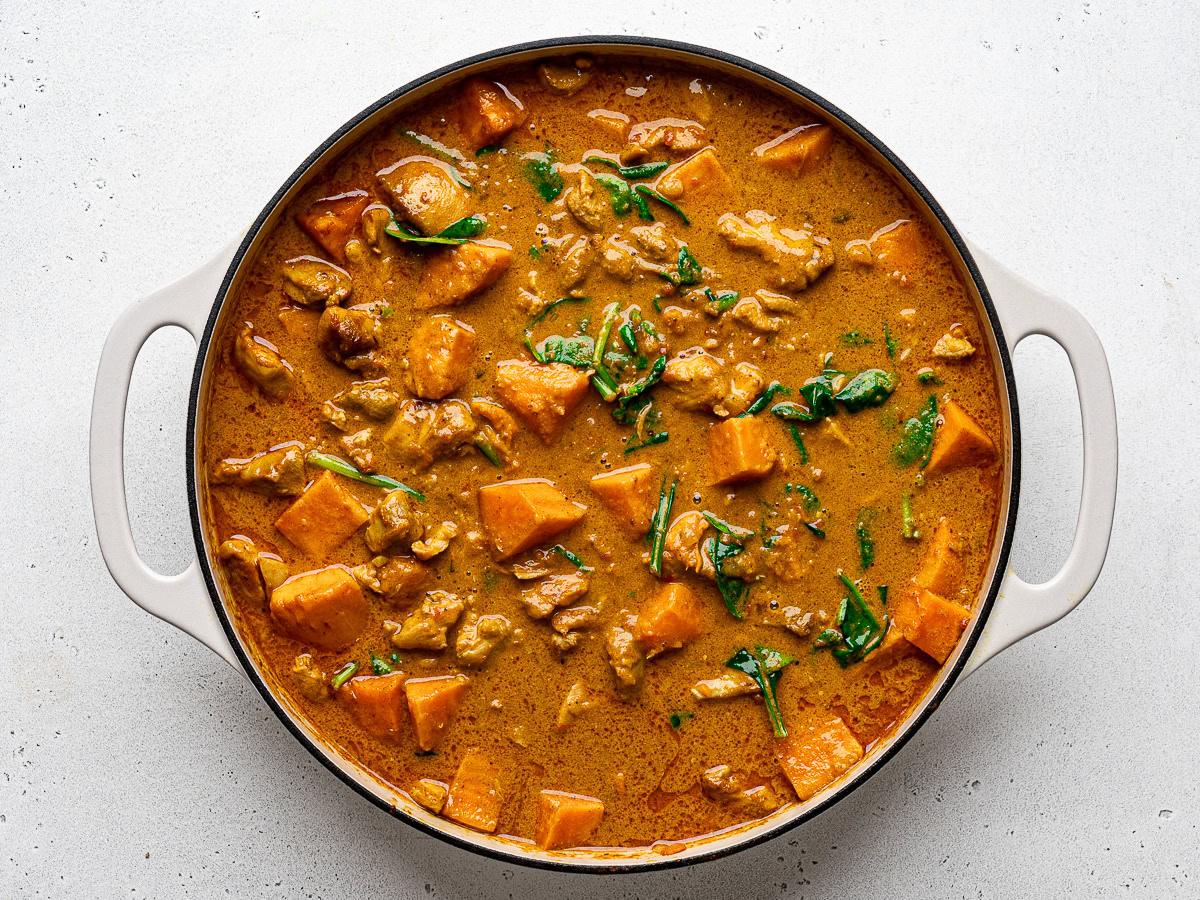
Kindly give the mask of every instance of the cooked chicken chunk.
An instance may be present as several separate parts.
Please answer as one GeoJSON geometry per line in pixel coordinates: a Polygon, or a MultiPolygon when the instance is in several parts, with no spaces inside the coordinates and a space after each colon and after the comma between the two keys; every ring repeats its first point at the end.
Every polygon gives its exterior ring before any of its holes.
{"type": "Polygon", "coordinates": [[[580,168],[575,186],[567,194],[565,202],[574,217],[593,232],[599,232],[603,225],[607,204],[593,175],[586,168],[580,168]]]}
{"type": "Polygon", "coordinates": [[[547,89],[559,95],[568,96],[575,93],[584,87],[592,77],[591,60],[585,57],[581,57],[571,62],[564,60],[550,60],[540,63],[537,69],[539,80],[547,89]]]}
{"type": "Polygon", "coordinates": [[[664,371],[662,380],[680,395],[680,404],[684,409],[709,410],[722,417],[737,415],[745,411],[766,386],[767,380],[757,367],[749,363],[739,363],[730,369],[724,361],[694,347],[669,360],[664,371]]]}
{"type": "Polygon", "coordinates": [[[556,720],[556,729],[561,730],[565,729],[575,717],[596,705],[598,701],[591,695],[582,681],[576,681],[568,691],[560,707],[556,720]]]}
{"type": "Polygon", "coordinates": [[[382,331],[380,320],[370,310],[363,308],[328,307],[319,319],[317,329],[317,343],[328,359],[353,371],[368,373],[374,373],[382,367],[383,361],[379,350],[382,331]]]}
{"type": "Polygon", "coordinates": [[[400,161],[376,174],[390,197],[395,215],[423,235],[436,235],[453,223],[469,215],[470,204],[467,192],[456,180],[448,164],[426,157],[414,157],[400,161]]]}
{"type": "Polygon", "coordinates": [[[520,598],[531,618],[543,619],[551,615],[555,609],[568,605],[585,595],[589,587],[588,580],[584,574],[577,572],[568,574],[552,575],[540,581],[533,587],[523,591],[520,598]]]}
{"type": "Polygon", "coordinates": [[[277,398],[284,396],[291,392],[295,384],[295,375],[291,365],[281,357],[276,347],[262,338],[254,335],[252,327],[248,322],[239,333],[233,344],[232,357],[239,370],[260,388],[266,395],[277,398]]]}
{"type": "Polygon", "coordinates": [[[834,264],[834,255],[827,239],[817,237],[808,231],[780,227],[773,217],[759,210],[751,210],[743,219],[729,212],[718,219],[718,232],[734,247],[753,251],[771,265],[773,286],[782,290],[799,291],[805,289],[834,264]]]}
{"type": "Polygon", "coordinates": [[[450,542],[459,532],[459,527],[454,521],[442,521],[426,528],[422,538],[413,542],[411,546],[412,553],[420,559],[426,561],[443,552],[449,547],[450,542]]]}
{"type": "Polygon", "coordinates": [[[473,608],[469,608],[464,616],[456,637],[455,650],[458,660],[462,665],[473,666],[482,666],[499,644],[513,633],[513,626],[505,616],[496,614],[481,615],[473,608]]]}
{"type": "Polygon", "coordinates": [[[766,785],[752,785],[746,776],[733,770],[729,765],[720,765],[708,769],[701,777],[702,792],[711,799],[731,804],[759,816],[765,815],[779,808],[781,802],[772,789],[766,785]]]}
{"type": "Polygon", "coordinates": [[[638,123],[632,126],[627,137],[628,144],[620,154],[622,164],[629,164],[639,162],[647,157],[652,150],[661,146],[674,155],[694,152],[704,146],[704,126],[694,121],[669,117],[656,120],[638,123]]]}
{"type": "Polygon", "coordinates": [[[665,224],[660,221],[652,225],[635,226],[630,230],[639,246],[647,256],[657,259],[665,259],[676,250],[676,246],[665,224]]]}
{"type": "Polygon", "coordinates": [[[974,354],[976,347],[967,339],[948,333],[938,339],[932,351],[934,356],[945,359],[958,360],[968,358],[974,354]]]}
{"type": "Polygon", "coordinates": [[[636,687],[640,683],[644,673],[645,656],[634,634],[637,621],[636,615],[623,610],[618,617],[617,622],[610,627],[606,636],[606,648],[610,664],[619,683],[626,688],[636,687]]]}
{"type": "Polygon", "coordinates": [[[291,668],[292,674],[296,679],[300,692],[310,700],[314,701],[328,698],[330,691],[330,687],[327,673],[315,665],[311,655],[306,653],[296,657],[291,668]]]}
{"type": "Polygon", "coordinates": [[[664,542],[664,562],[670,570],[681,574],[686,571],[695,573],[707,578],[715,578],[715,567],[704,547],[705,541],[713,527],[699,511],[692,511],[678,516],[669,526],[664,542]]]}
{"type": "Polygon", "coordinates": [[[408,495],[402,490],[397,489],[388,492],[372,512],[363,533],[364,539],[369,549],[375,553],[382,553],[397,542],[412,541],[421,536],[422,530],[414,515],[408,495]]]}
{"type": "Polygon", "coordinates": [[[442,456],[464,452],[471,444],[476,428],[474,417],[467,405],[457,399],[436,403],[418,400],[410,400],[403,403],[384,440],[403,461],[420,468],[426,468],[442,456]]]}
{"type": "Polygon", "coordinates": [[[444,650],[447,645],[447,630],[457,622],[466,605],[457,595],[435,589],[427,593],[420,607],[406,618],[392,636],[392,644],[401,649],[444,650]]]}
{"type": "Polygon", "coordinates": [[[562,288],[571,296],[582,296],[583,292],[580,287],[596,262],[596,251],[592,239],[585,235],[581,235],[573,241],[565,252],[556,258],[562,288]]]}
{"type": "Polygon", "coordinates": [[[341,431],[348,431],[352,428],[347,410],[355,412],[372,421],[383,421],[393,414],[400,400],[399,394],[392,390],[390,380],[385,378],[370,381],[356,382],[323,404],[320,415],[341,431]]]}
{"type": "Polygon", "coordinates": [[[239,538],[232,538],[221,543],[218,549],[218,557],[226,571],[230,585],[236,595],[256,602],[266,602],[267,596],[258,565],[258,551],[253,542],[239,538]]]}
{"type": "Polygon", "coordinates": [[[768,333],[777,332],[781,329],[783,322],[782,318],[768,316],[764,310],[762,304],[758,299],[751,297],[740,299],[729,312],[731,317],[755,330],[768,333]]]}
{"type": "Polygon", "coordinates": [[[732,670],[717,677],[701,680],[695,683],[691,689],[691,693],[697,700],[724,699],[747,695],[760,692],[760,688],[753,678],[743,673],[732,670]]]}
{"type": "Polygon", "coordinates": [[[273,497],[299,496],[303,491],[306,482],[302,447],[297,444],[288,444],[275,449],[259,453],[248,459],[225,459],[216,465],[211,479],[218,484],[235,484],[273,497]]]}
{"type": "Polygon", "coordinates": [[[303,306],[338,306],[350,296],[352,289],[352,278],[346,271],[331,263],[312,256],[301,256],[286,261],[283,266],[284,292],[293,302],[303,306]]]}

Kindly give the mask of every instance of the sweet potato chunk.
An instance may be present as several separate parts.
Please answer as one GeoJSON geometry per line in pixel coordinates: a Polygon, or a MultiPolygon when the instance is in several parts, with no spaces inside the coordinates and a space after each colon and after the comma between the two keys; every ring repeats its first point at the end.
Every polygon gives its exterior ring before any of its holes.
{"type": "Polygon", "coordinates": [[[325,650],[339,650],[353,643],[367,625],[368,604],[357,582],[346,568],[338,565],[297,575],[286,581],[271,593],[270,608],[273,619],[284,633],[297,640],[325,650]]]}
{"type": "Polygon", "coordinates": [[[729,418],[709,429],[708,445],[713,484],[730,484],[764,477],[772,471],[777,455],[769,440],[767,426],[764,420],[753,416],[729,418]]]}
{"type": "Polygon", "coordinates": [[[404,720],[403,711],[404,673],[394,672],[389,674],[361,676],[350,679],[338,693],[339,698],[349,706],[356,720],[366,731],[379,736],[398,739],[403,731],[404,720]]]}
{"type": "Polygon", "coordinates": [[[475,331],[470,326],[447,315],[437,315],[423,322],[414,330],[408,348],[409,373],[414,391],[418,396],[427,399],[441,399],[462,387],[470,376],[470,364],[476,349],[475,331]]]}
{"type": "Polygon", "coordinates": [[[365,191],[356,190],[316,200],[307,212],[296,215],[297,224],[338,263],[345,264],[345,246],[358,229],[362,214],[371,200],[365,191]]]}
{"type": "Polygon", "coordinates": [[[801,801],[807,801],[857,763],[863,756],[863,747],[839,717],[829,714],[828,717],[791,726],[787,737],[778,741],[777,756],[782,768],[801,801]]]}
{"type": "Polygon", "coordinates": [[[723,185],[726,180],[725,174],[715,150],[712,146],[708,146],[663,173],[656,183],[656,189],[664,196],[673,200],[677,199],[688,193],[696,193],[723,185]]]}
{"type": "Polygon", "coordinates": [[[586,512],[586,506],[569,500],[548,481],[543,479],[527,479],[490,484],[479,488],[478,495],[481,524],[489,539],[496,560],[503,560],[543,543],[579,522],[586,512]]]}
{"type": "Polygon", "coordinates": [[[971,615],[968,610],[921,587],[913,587],[900,597],[892,612],[893,620],[905,638],[943,665],[954,649],[971,615]]]}
{"type": "Polygon", "coordinates": [[[430,253],[418,282],[415,306],[419,308],[457,305],[485,290],[497,281],[510,264],[513,250],[506,245],[470,242],[455,247],[430,253]]]}
{"type": "Polygon", "coordinates": [[[678,649],[702,633],[703,607],[691,589],[681,583],[670,583],[662,586],[654,597],[643,606],[638,615],[635,630],[635,637],[646,650],[649,657],[670,649],[678,649]]]}
{"type": "Polygon", "coordinates": [[[589,387],[589,379],[585,371],[563,363],[534,363],[510,359],[497,365],[496,390],[501,400],[521,418],[547,444],[553,443],[563,432],[568,417],[586,395],[589,387]]]}
{"type": "Polygon", "coordinates": [[[501,769],[490,762],[483,750],[472,748],[465,754],[452,781],[443,813],[446,817],[465,825],[485,832],[493,832],[498,824],[501,805],[501,769]]]}
{"type": "Polygon", "coordinates": [[[435,235],[469,214],[470,204],[467,192],[457,181],[450,166],[440,161],[425,157],[413,157],[401,161],[377,173],[378,178],[388,193],[397,217],[425,236],[435,235]]]}
{"type": "Polygon", "coordinates": [[[315,558],[325,557],[352,536],[369,519],[369,511],[340,483],[339,476],[326,470],[276,521],[275,526],[284,536],[305,553],[315,558]]]}
{"type": "Polygon", "coordinates": [[[765,165],[772,168],[792,170],[802,174],[813,169],[828,156],[833,143],[833,129],[826,125],[807,125],[795,128],[776,138],[755,148],[753,155],[765,165]]]}
{"type": "Polygon", "coordinates": [[[918,227],[908,220],[900,220],[873,234],[869,245],[875,262],[882,266],[885,273],[894,278],[903,278],[912,273],[921,262],[923,251],[918,227]]]}
{"type": "Polygon", "coordinates": [[[550,850],[584,846],[601,823],[604,811],[604,802],[595,798],[551,790],[542,790],[539,799],[539,818],[536,833],[536,843],[540,848],[550,850]]]}
{"type": "Polygon", "coordinates": [[[470,681],[465,675],[459,675],[409,679],[404,686],[415,733],[421,750],[429,751],[435,748],[442,740],[445,730],[456,714],[463,694],[470,681]]]}
{"type": "Polygon", "coordinates": [[[653,468],[648,462],[592,476],[590,488],[631,533],[639,537],[645,535],[649,529],[656,505],[654,490],[655,477],[653,468]]]}
{"type": "Polygon", "coordinates": [[[477,150],[483,147],[496,145],[521,122],[524,116],[523,108],[518,100],[498,83],[477,77],[469,80],[463,85],[459,108],[459,122],[470,149],[477,150]]]}
{"type": "Polygon", "coordinates": [[[965,466],[988,466],[995,462],[997,455],[994,444],[978,423],[954,401],[950,399],[944,406],[939,417],[939,423],[929,461],[924,472],[929,476],[965,466]]]}
{"type": "Polygon", "coordinates": [[[952,545],[954,537],[947,518],[942,516],[937,525],[934,534],[914,578],[915,583],[936,595],[948,596],[955,592],[958,588],[963,576],[963,563],[952,545]]]}

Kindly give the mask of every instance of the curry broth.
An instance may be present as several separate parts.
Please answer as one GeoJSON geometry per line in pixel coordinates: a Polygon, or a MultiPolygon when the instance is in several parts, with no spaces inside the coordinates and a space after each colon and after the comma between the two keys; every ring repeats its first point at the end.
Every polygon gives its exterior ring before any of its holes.
{"type": "MultiPolygon", "coordinates": [[[[1000,462],[954,467],[929,477],[893,461],[894,448],[929,396],[959,403],[995,442],[1002,437],[1000,402],[985,330],[941,245],[899,188],[836,132],[817,164],[782,169],[763,165],[754,149],[814,119],[781,99],[709,71],[601,57],[590,62],[588,82],[572,94],[554,93],[533,64],[491,73],[523,107],[524,121],[503,138],[500,149],[475,156],[460,123],[460,85],[441,90],[360,141],[298,194],[264,243],[235,297],[207,394],[203,454],[206,472],[289,442],[349,459],[342,433],[321,417],[322,404],[357,382],[383,377],[407,401],[406,352],[415,327],[432,314],[448,314],[474,329],[475,348],[464,385],[447,398],[497,397],[497,363],[531,357],[520,341],[540,305],[564,296],[563,258],[574,239],[592,232],[564,205],[588,156],[622,152],[626,137],[588,112],[605,109],[629,116],[629,125],[669,118],[700,122],[724,169],[725,187],[690,190],[676,200],[691,225],[656,200],[649,207],[675,247],[682,242],[705,269],[702,286],[750,297],[773,282],[770,261],[731,244],[716,229],[720,216],[765,209],[785,228],[808,228],[827,241],[835,264],[802,290],[771,290],[796,302],[775,331],[756,330],[727,312],[713,317],[652,271],[627,279],[596,264],[576,291],[591,299],[561,304],[536,327],[535,340],[586,330],[593,338],[608,303],[634,306],[664,339],[668,357],[697,346],[732,365],[744,361],[794,391],[775,402],[802,402],[797,390],[829,365],[848,374],[876,368],[899,376],[885,403],[811,422],[795,422],[809,460],[805,466],[783,420],[761,410],[776,460],[766,477],[723,486],[709,483],[708,431],[722,418],[711,411],[681,409],[673,385],[657,384],[652,394],[667,441],[625,454],[634,427],[613,421],[612,404],[590,389],[550,446],[526,426],[513,438],[509,464],[500,469],[469,445],[422,468],[381,438],[389,424],[366,423],[375,470],[425,493],[418,514],[460,526],[446,550],[430,558],[426,589],[473,597],[476,611],[505,617],[514,631],[478,666],[459,663],[451,626],[447,650],[394,650],[389,637],[422,596],[393,604],[367,588],[368,622],[348,648],[325,650],[285,634],[268,607],[268,596],[228,579],[229,609],[271,680],[322,736],[389,783],[407,792],[422,778],[450,785],[467,749],[478,748],[502,771],[498,833],[534,838],[542,789],[603,800],[603,819],[583,844],[629,847],[708,834],[770,812],[753,789],[764,784],[780,804],[797,802],[760,695],[698,701],[690,686],[721,675],[732,653],[759,643],[794,656],[777,683],[779,710],[790,731],[817,716],[837,715],[867,752],[904,717],[939,672],[937,660],[900,637],[843,668],[830,650],[813,647],[823,629],[837,629],[845,570],[881,622],[921,567],[942,516],[952,525],[962,581],[947,599],[970,609],[982,589],[999,507],[1000,462]],[[403,132],[408,130],[464,152],[471,212],[488,221],[482,240],[511,246],[511,262],[492,286],[458,305],[416,310],[411,301],[429,256],[454,251],[384,238],[373,249],[358,229],[344,270],[354,281],[348,305],[393,311],[379,317],[383,362],[374,374],[350,371],[323,352],[314,338],[321,312],[285,298],[283,268],[293,258],[331,256],[293,221],[320,199],[358,189],[387,204],[377,173],[408,157],[442,158],[403,132]],[[696,509],[755,533],[744,553],[762,562],[750,578],[743,620],[733,618],[711,578],[668,565],[668,578],[684,582],[701,601],[699,636],[648,660],[636,691],[622,688],[609,661],[605,633],[662,589],[645,561],[652,549],[590,490],[592,476],[644,462],[654,466],[654,500],[663,475],[679,479],[670,521],[696,509]],[[479,521],[478,488],[522,478],[543,478],[588,509],[581,523],[554,537],[592,568],[579,606],[598,606],[599,619],[569,651],[553,646],[550,619],[531,619],[510,565],[533,551],[497,564],[479,521]],[[408,678],[465,672],[471,682],[433,754],[419,754],[410,726],[395,739],[365,730],[343,686],[306,696],[292,667],[303,653],[328,678],[353,659],[370,675],[369,652],[385,660],[395,651],[408,678]],[[239,368],[233,349],[244,321],[290,365],[296,384],[285,397],[273,398],[239,368]],[[915,252],[892,271],[871,242],[858,263],[847,249],[902,221],[915,252]],[[522,155],[553,148],[565,191],[546,203],[530,182],[522,155]],[[786,578],[774,569],[761,539],[790,522],[786,578]],[[595,704],[556,728],[564,696],[581,681],[595,704]],[[738,776],[738,793],[705,790],[704,772],[725,763],[738,776]],[[939,339],[953,331],[974,346],[969,358],[934,356],[939,339]],[[875,559],[865,571],[857,525],[863,508],[875,559]],[[902,497],[908,494],[919,537],[903,537],[902,497]],[[819,496],[819,509],[806,509],[797,484],[819,496]],[[654,302],[662,306],[690,313],[669,324],[654,302]],[[817,522],[823,538],[804,529],[801,521],[817,522]],[[890,357],[883,326],[897,344],[890,357]]],[[[272,524],[297,499],[210,479],[203,493],[213,547],[237,536],[282,559],[291,577],[332,565],[362,566],[378,556],[356,535],[329,553],[307,555],[272,524]]],[[[621,218],[606,209],[597,241],[645,225],[634,210],[621,218]]],[[[342,477],[339,485],[372,510],[387,491],[342,477]]],[[[691,155],[660,144],[644,157],[679,165],[691,155]]],[[[554,557],[553,574],[574,572],[568,560],[554,557]]],[[[618,380],[627,384],[648,373],[631,367],[618,380]]],[[[614,170],[588,163],[592,175],[614,170]]],[[[309,465],[305,482],[323,474],[309,465]]]]}

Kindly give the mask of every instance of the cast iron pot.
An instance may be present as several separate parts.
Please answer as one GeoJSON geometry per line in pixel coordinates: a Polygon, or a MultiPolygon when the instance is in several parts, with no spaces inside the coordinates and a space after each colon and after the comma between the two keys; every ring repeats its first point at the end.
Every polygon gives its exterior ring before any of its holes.
{"type": "Polygon", "coordinates": [[[99,368],[92,413],[90,458],[92,497],[100,548],[113,578],[139,606],[199,639],[249,679],[295,738],[350,787],[413,826],[466,849],[511,862],[554,869],[601,872],[666,868],[714,858],[764,841],[802,823],[841,800],[878,770],[933,712],[955,684],[1014,642],[1060,619],[1081,602],[1099,575],[1108,547],[1116,494],[1117,438],[1114,400],[1105,353],[1093,329],[1071,306],[1040,291],[967,243],[914,174],[872,134],[832,104],[791,80],[754,63],[717,51],[671,41],[618,36],[556,39],[513,46],[454,63],[411,82],[356,115],[312,153],[270,199],[246,234],[196,271],[133,304],[117,321],[106,341],[99,368]],[[264,239],[287,204],[325,164],[407,104],[463,77],[501,65],[580,52],[670,60],[738,77],[788,99],[828,121],[897,181],[938,233],[978,311],[995,367],[1004,419],[1000,445],[1004,466],[1001,503],[984,592],[974,607],[967,633],[929,691],[896,732],[878,745],[861,766],[811,800],[734,830],[669,848],[542,852],[527,842],[479,833],[429,813],[331,747],[274,691],[234,626],[213,562],[215,549],[201,520],[203,482],[196,452],[205,423],[200,403],[217,360],[213,338],[231,314],[226,307],[264,239]],[[152,571],[137,555],[128,519],[123,471],[123,429],[128,387],[136,357],[148,336],[165,325],[179,325],[196,337],[198,354],[190,395],[185,446],[182,450],[197,557],[182,574],[168,577],[152,571]],[[1010,352],[1031,333],[1047,335],[1065,348],[1074,371],[1082,416],[1084,464],[1081,505],[1072,549],[1060,572],[1044,584],[1027,584],[1008,568],[1008,559],[1017,509],[1021,455],[1018,406],[1010,352]]]}

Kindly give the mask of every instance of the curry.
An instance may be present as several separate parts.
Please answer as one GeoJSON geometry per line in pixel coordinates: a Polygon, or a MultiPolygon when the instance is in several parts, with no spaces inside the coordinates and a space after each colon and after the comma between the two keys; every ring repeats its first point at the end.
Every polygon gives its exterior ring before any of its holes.
{"type": "Polygon", "coordinates": [[[1002,464],[1000,400],[984,326],[942,245],[899,187],[835,130],[785,101],[715,72],[623,59],[576,57],[505,69],[470,78],[408,107],[342,155],[297,195],[251,263],[217,346],[221,357],[206,396],[204,512],[235,624],[279,694],[331,744],[432,812],[472,828],[529,841],[546,850],[651,845],[666,854],[695,838],[806,803],[854,770],[920,699],[957,647],[983,586],[997,522],[1002,464]]]}

